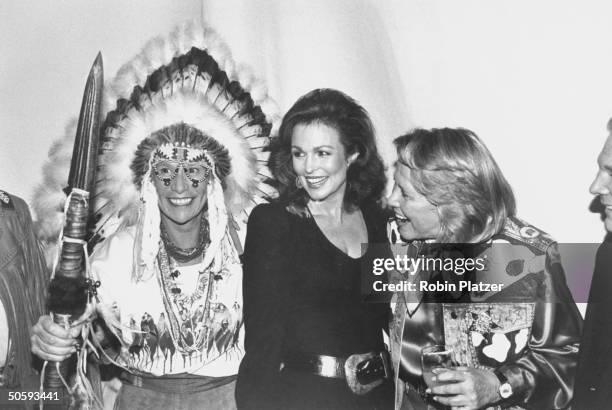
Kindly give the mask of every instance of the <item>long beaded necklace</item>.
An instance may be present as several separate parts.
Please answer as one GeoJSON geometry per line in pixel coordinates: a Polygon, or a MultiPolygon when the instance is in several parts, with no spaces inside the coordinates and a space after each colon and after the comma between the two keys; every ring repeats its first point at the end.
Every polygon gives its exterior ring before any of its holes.
{"type": "Polygon", "coordinates": [[[203,301],[202,312],[203,318],[207,317],[210,309],[211,301],[215,287],[212,280],[212,272],[209,270],[200,271],[196,289],[191,292],[185,292],[175,280],[178,276],[176,263],[167,253],[163,245],[158,254],[158,261],[161,274],[159,278],[163,295],[163,300],[168,317],[173,337],[177,343],[177,348],[182,351],[193,352],[201,350],[202,338],[194,338],[190,344],[182,335],[183,326],[187,323],[190,328],[193,329],[193,324],[189,323],[190,311],[193,306],[198,300],[203,301]]]}
{"type": "Polygon", "coordinates": [[[209,225],[206,215],[201,215],[199,237],[197,246],[185,249],[177,246],[171,239],[163,223],[161,223],[161,235],[162,243],[158,255],[158,261],[161,275],[160,279],[164,302],[173,334],[180,342],[177,348],[193,351],[197,350],[197,340],[192,340],[190,344],[182,335],[182,330],[186,324],[190,328],[195,327],[190,319],[192,306],[199,301],[204,301],[202,315],[210,309],[210,299],[213,288],[210,278],[211,274],[208,270],[199,271],[197,282],[195,289],[184,289],[177,279],[181,274],[178,268],[178,264],[192,261],[196,258],[202,258],[210,242],[209,237],[209,225]]]}

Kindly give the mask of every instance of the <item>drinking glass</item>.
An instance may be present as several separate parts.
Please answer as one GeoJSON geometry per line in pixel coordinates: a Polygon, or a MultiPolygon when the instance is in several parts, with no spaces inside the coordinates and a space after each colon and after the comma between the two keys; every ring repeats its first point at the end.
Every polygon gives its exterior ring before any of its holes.
{"type": "Polygon", "coordinates": [[[434,382],[434,376],[444,372],[446,369],[450,369],[457,366],[452,349],[444,345],[434,345],[422,349],[421,354],[421,360],[423,377],[429,388],[443,384],[447,384],[449,382],[434,382]]]}

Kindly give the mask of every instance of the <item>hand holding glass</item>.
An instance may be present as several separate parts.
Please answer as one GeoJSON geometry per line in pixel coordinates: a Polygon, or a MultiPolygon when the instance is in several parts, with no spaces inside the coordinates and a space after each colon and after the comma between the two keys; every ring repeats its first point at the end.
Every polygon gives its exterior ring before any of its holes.
{"type": "Polygon", "coordinates": [[[429,388],[443,384],[447,384],[449,382],[438,382],[434,380],[434,377],[448,369],[451,369],[457,366],[452,349],[444,345],[434,345],[422,349],[421,354],[421,360],[423,377],[429,388]]]}

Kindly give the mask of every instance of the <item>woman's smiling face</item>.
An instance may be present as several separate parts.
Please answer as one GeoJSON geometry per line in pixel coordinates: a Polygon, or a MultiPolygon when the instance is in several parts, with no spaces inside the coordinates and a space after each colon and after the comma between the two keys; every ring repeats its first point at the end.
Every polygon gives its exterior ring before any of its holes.
{"type": "Polygon", "coordinates": [[[434,239],[439,235],[441,229],[439,215],[436,206],[429,202],[427,198],[416,190],[413,185],[411,171],[409,167],[397,161],[394,176],[395,184],[391,195],[388,200],[389,205],[393,207],[400,234],[403,239],[408,241],[434,239]]]}
{"type": "Polygon", "coordinates": [[[195,218],[200,215],[207,202],[207,181],[196,184],[184,174],[190,170],[184,166],[178,166],[168,171],[177,173],[167,184],[160,177],[152,176],[157,193],[158,199],[158,205],[163,219],[178,225],[184,225],[194,220],[194,226],[199,227],[199,220],[195,218]]]}
{"type": "Polygon", "coordinates": [[[293,130],[291,151],[293,168],[302,186],[313,201],[325,201],[337,198],[342,202],[346,188],[347,171],[349,164],[359,155],[356,153],[347,158],[345,149],[341,142],[339,133],[333,128],[324,124],[315,122],[310,124],[297,124],[293,130]]]}

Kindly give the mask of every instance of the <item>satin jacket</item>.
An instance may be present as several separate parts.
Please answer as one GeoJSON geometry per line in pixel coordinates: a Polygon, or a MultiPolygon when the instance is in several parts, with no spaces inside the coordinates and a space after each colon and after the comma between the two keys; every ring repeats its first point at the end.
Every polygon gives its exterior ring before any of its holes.
{"type": "MultiPolygon", "coordinates": [[[[432,298],[430,292],[396,292],[392,299],[393,316],[390,326],[390,348],[395,374],[396,390],[395,407],[410,408],[428,408],[421,394],[425,387],[421,372],[420,351],[427,346],[437,344],[451,345],[460,364],[496,370],[504,374],[512,387],[513,393],[510,398],[490,405],[505,408],[545,409],[562,409],[569,406],[572,398],[574,380],[582,323],[582,319],[568,288],[556,244],[548,235],[516,218],[508,218],[503,231],[486,244],[479,245],[474,257],[485,261],[485,269],[476,270],[471,282],[495,285],[502,290],[481,289],[447,293],[443,304],[432,298]]],[[[460,284],[456,274],[449,276],[433,271],[422,270],[406,280],[418,283],[422,281],[460,284]]],[[[412,243],[407,248],[409,255],[418,256],[412,243]]],[[[405,274],[390,278],[392,282],[406,279],[405,274]]]]}

